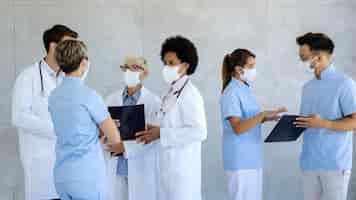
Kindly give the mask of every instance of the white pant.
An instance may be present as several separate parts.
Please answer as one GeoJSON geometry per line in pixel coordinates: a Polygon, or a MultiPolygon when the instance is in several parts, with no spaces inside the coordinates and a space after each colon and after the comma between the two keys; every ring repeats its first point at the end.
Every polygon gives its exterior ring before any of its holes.
{"type": "Polygon", "coordinates": [[[230,171],[226,171],[227,182],[228,186],[229,200],[262,200],[262,170],[255,170],[251,169],[253,170],[242,170],[230,171]]]}
{"type": "Polygon", "coordinates": [[[351,174],[351,171],[347,170],[343,171],[321,171],[315,170],[317,171],[303,171],[303,180],[304,200],[347,200],[347,195],[349,182],[351,174]]]}
{"type": "Polygon", "coordinates": [[[123,176],[117,175],[116,177],[117,179],[115,189],[115,200],[128,200],[128,178],[127,176],[123,176]]]}

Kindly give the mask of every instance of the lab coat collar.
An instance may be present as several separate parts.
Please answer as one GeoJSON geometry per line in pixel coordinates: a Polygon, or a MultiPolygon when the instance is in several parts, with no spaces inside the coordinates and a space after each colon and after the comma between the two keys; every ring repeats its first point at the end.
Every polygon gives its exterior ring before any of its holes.
{"type": "Polygon", "coordinates": [[[189,78],[188,75],[185,75],[172,84],[172,88],[171,86],[173,92],[175,92],[179,90],[185,85],[189,78]]]}

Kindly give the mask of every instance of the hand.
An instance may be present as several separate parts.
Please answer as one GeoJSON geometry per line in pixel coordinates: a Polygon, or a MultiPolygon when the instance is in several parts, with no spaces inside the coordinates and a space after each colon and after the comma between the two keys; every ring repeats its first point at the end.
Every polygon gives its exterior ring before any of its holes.
{"type": "Polygon", "coordinates": [[[321,118],[320,115],[310,115],[312,116],[304,117],[298,117],[294,123],[295,126],[299,128],[325,128],[326,126],[327,121],[321,118]]]}
{"type": "Polygon", "coordinates": [[[146,131],[138,132],[136,135],[137,139],[136,137],[137,144],[138,143],[148,144],[160,138],[160,128],[161,127],[157,126],[148,125],[146,131]]]}
{"type": "Polygon", "coordinates": [[[106,145],[108,141],[108,140],[107,136],[104,136],[104,135],[100,137],[100,142],[104,145],[106,145]]]}
{"type": "Polygon", "coordinates": [[[274,121],[278,121],[281,117],[282,116],[278,115],[284,112],[287,112],[288,110],[284,107],[282,107],[275,110],[269,111],[264,111],[262,114],[263,118],[262,122],[274,121]]]}
{"type": "Polygon", "coordinates": [[[112,153],[113,157],[114,156],[121,154],[125,151],[123,142],[118,142],[120,143],[111,144],[107,144],[107,146],[106,150],[111,153],[112,153]]]}

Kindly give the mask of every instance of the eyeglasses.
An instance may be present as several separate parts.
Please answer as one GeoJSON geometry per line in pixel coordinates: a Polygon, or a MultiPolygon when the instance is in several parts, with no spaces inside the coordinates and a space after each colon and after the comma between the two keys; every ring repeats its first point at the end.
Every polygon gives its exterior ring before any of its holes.
{"type": "Polygon", "coordinates": [[[130,65],[124,64],[126,65],[120,65],[120,69],[125,72],[126,71],[128,70],[133,71],[143,71],[145,70],[142,66],[138,65],[130,65]]]}

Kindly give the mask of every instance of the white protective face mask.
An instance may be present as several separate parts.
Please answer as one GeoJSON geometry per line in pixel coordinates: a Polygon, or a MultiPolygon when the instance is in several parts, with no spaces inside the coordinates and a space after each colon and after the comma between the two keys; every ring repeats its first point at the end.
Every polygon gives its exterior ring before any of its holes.
{"type": "Polygon", "coordinates": [[[87,68],[83,74],[80,79],[83,81],[85,81],[86,78],[89,72],[90,68],[90,63],[88,60],[87,68]]]}
{"type": "Polygon", "coordinates": [[[166,83],[167,82],[168,84],[172,84],[172,83],[180,78],[180,74],[178,73],[179,67],[179,65],[172,67],[168,66],[164,66],[162,73],[163,73],[163,77],[166,83]]]}
{"type": "Polygon", "coordinates": [[[140,72],[133,72],[129,70],[127,70],[124,74],[124,78],[126,86],[130,87],[134,87],[140,84],[141,83],[140,76],[140,72]]]}
{"type": "Polygon", "coordinates": [[[241,79],[249,84],[251,84],[255,81],[257,74],[257,69],[255,68],[251,69],[245,68],[243,70],[244,72],[241,78],[241,79]]]}

